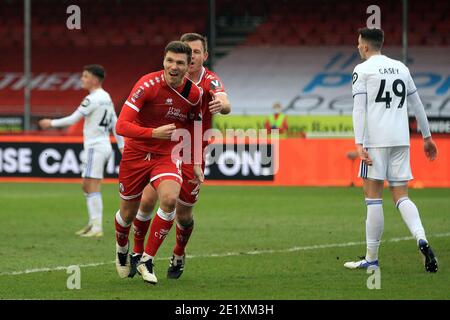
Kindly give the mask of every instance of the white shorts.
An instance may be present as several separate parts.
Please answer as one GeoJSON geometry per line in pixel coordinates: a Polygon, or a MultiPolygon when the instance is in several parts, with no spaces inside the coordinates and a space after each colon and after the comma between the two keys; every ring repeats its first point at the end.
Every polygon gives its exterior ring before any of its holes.
{"type": "Polygon", "coordinates": [[[88,178],[103,179],[104,175],[104,171],[107,164],[112,154],[112,148],[110,144],[106,144],[102,145],[96,145],[91,147],[85,148],[82,157],[82,178],[88,178]]]}
{"type": "Polygon", "coordinates": [[[364,179],[381,180],[388,180],[391,186],[399,185],[403,185],[413,178],[410,165],[410,151],[409,146],[400,146],[396,147],[366,148],[372,161],[372,165],[368,166],[361,161],[359,173],[359,177],[364,179]]]}

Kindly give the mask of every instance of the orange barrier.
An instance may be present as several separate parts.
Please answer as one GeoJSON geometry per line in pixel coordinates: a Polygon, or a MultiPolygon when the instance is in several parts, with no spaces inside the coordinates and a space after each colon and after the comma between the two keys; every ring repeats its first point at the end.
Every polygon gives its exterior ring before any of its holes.
{"type": "MultiPolygon", "coordinates": [[[[279,156],[280,162],[278,171],[273,182],[225,181],[207,181],[211,185],[266,185],[289,186],[362,186],[362,180],[357,177],[359,168],[359,160],[350,160],[347,156],[347,152],[355,150],[353,139],[281,139],[279,143],[279,156]]],[[[427,187],[450,187],[450,138],[434,138],[439,151],[437,160],[430,162],[425,156],[423,149],[423,139],[413,137],[411,141],[411,165],[414,178],[410,183],[410,187],[418,188],[427,187]]]]}
{"type": "MultiPolygon", "coordinates": [[[[279,185],[324,186],[340,186],[361,185],[361,179],[357,178],[359,167],[359,160],[351,160],[347,158],[347,152],[355,150],[353,139],[319,139],[315,140],[299,139],[280,140],[280,162],[279,171],[275,178],[274,184],[279,185]]],[[[423,152],[423,143],[421,138],[411,138],[411,163],[414,180],[409,184],[413,187],[450,187],[450,139],[440,138],[435,139],[439,152],[438,159],[432,162],[428,161],[423,152]]]]}
{"type": "MultiPolygon", "coordinates": [[[[354,143],[352,139],[280,139],[279,144],[279,165],[273,181],[210,180],[205,183],[209,185],[264,185],[287,186],[340,186],[361,185],[361,179],[357,178],[359,166],[359,160],[351,160],[347,158],[347,153],[354,150],[354,143]]],[[[424,155],[422,138],[413,137],[411,141],[411,163],[414,180],[410,182],[410,187],[450,187],[450,139],[441,137],[435,138],[439,151],[438,159],[432,162],[428,161],[424,155]]],[[[0,142],[6,143],[11,142],[64,143],[82,143],[82,137],[16,136],[0,136],[0,142]]],[[[21,181],[36,182],[76,182],[80,179],[37,178],[17,177],[0,177],[0,181],[7,182],[21,181]]],[[[117,179],[109,179],[104,182],[116,183],[117,179]]]]}

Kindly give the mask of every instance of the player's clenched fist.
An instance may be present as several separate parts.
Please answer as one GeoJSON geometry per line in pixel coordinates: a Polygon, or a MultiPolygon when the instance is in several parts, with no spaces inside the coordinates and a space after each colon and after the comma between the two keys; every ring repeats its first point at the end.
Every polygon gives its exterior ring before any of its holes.
{"type": "Polygon", "coordinates": [[[164,125],[157,128],[153,129],[152,133],[152,137],[154,138],[161,139],[167,139],[167,140],[171,139],[172,134],[175,130],[176,128],[175,124],[171,123],[173,124],[164,125]]]}
{"type": "Polygon", "coordinates": [[[39,126],[43,129],[47,129],[51,127],[51,119],[41,119],[39,122],[39,126]]]}

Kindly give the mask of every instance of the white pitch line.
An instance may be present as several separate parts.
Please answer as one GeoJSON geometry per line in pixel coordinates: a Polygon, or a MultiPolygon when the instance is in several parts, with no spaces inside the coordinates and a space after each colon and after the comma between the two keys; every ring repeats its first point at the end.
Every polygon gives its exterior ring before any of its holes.
{"type": "MultiPolygon", "coordinates": [[[[313,250],[331,248],[347,247],[361,245],[365,245],[365,241],[361,241],[359,242],[354,242],[340,243],[295,247],[284,249],[278,249],[258,250],[243,252],[216,253],[200,255],[187,255],[187,258],[193,259],[194,258],[204,258],[227,257],[249,255],[255,255],[279,253],[287,253],[292,252],[313,250]]],[[[27,270],[0,273],[0,276],[12,276],[19,275],[42,272],[57,271],[67,270],[68,266],[56,266],[58,267],[47,268],[25,269],[27,270]]],[[[115,261],[111,261],[105,262],[83,264],[76,265],[81,268],[84,267],[96,267],[115,263],[115,261]]],[[[382,241],[383,243],[388,242],[395,242],[411,240],[414,238],[412,237],[400,237],[398,238],[393,238],[382,241]]],[[[429,236],[431,238],[437,238],[448,237],[450,236],[450,232],[442,233],[429,236]]],[[[154,260],[167,260],[170,258],[157,258],[154,260]]]]}

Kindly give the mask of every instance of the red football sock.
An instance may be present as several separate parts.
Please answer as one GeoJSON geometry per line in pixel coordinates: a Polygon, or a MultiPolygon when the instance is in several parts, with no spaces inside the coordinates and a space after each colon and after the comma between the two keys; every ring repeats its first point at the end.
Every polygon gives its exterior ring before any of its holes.
{"type": "Polygon", "coordinates": [[[185,248],[187,244],[194,227],[193,220],[192,223],[188,226],[184,227],[179,225],[178,223],[176,226],[176,244],[174,248],[174,254],[179,256],[183,256],[185,252],[185,248]]]}
{"type": "Polygon", "coordinates": [[[127,246],[128,242],[128,238],[129,232],[131,225],[126,226],[126,222],[124,222],[120,215],[119,210],[116,215],[115,222],[116,236],[116,240],[117,244],[121,247],[123,247],[127,246]]]}
{"type": "Polygon", "coordinates": [[[154,218],[150,228],[150,232],[145,250],[146,254],[153,257],[155,256],[160,246],[166,237],[172,227],[175,215],[175,212],[170,213],[168,214],[163,211],[159,208],[157,213],[154,218]]]}
{"type": "Polygon", "coordinates": [[[133,252],[138,254],[142,254],[144,251],[144,243],[146,235],[150,225],[151,219],[150,215],[145,222],[144,220],[143,222],[143,218],[139,216],[139,212],[133,222],[134,238],[134,245],[133,252]]]}

